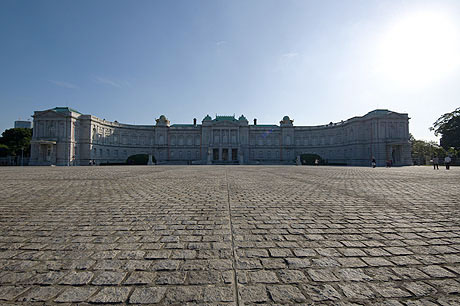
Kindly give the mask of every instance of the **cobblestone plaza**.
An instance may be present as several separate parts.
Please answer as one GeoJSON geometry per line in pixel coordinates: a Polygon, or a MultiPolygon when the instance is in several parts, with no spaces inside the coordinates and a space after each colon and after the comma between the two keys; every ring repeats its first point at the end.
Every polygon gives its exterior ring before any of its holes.
{"type": "Polygon", "coordinates": [[[249,304],[363,305],[460,305],[460,168],[435,171],[429,167],[378,168],[340,167],[251,166],[116,166],[110,167],[48,167],[0,168],[0,300],[2,304],[58,304],[67,303],[244,305],[249,304]]]}

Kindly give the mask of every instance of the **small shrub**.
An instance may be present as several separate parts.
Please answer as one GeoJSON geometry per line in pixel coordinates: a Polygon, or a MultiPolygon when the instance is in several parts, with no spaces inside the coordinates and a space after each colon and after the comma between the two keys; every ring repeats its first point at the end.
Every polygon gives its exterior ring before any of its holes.
{"type": "MultiPolygon", "coordinates": [[[[132,155],[128,157],[126,163],[129,165],[146,165],[148,164],[149,156],[148,154],[135,154],[137,155],[132,155]]],[[[153,163],[157,162],[156,161],[153,155],[152,158],[153,163]]]]}
{"type": "Polygon", "coordinates": [[[302,154],[301,153],[300,158],[302,165],[315,165],[315,160],[317,159],[319,160],[319,164],[324,164],[324,160],[317,154],[302,154]]]}

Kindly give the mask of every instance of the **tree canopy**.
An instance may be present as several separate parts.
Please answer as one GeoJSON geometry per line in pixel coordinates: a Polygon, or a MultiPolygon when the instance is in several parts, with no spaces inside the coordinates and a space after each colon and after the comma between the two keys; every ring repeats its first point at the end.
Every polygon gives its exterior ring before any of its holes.
{"type": "Polygon", "coordinates": [[[22,150],[24,150],[24,155],[27,156],[30,154],[30,144],[32,136],[32,129],[26,128],[11,128],[13,129],[8,129],[3,132],[0,138],[0,144],[2,144],[4,150],[6,145],[8,149],[8,153],[12,155],[20,155],[22,150]]]}
{"type": "Polygon", "coordinates": [[[453,147],[457,150],[460,150],[460,107],[451,112],[443,115],[437,119],[437,120],[430,129],[434,132],[436,136],[441,135],[440,144],[444,149],[449,150],[449,148],[453,147]]]}
{"type": "Polygon", "coordinates": [[[412,159],[415,163],[419,165],[423,165],[427,163],[431,159],[435,156],[442,158],[446,157],[447,152],[435,142],[433,141],[416,140],[412,135],[410,135],[411,147],[411,153],[412,159]]]}

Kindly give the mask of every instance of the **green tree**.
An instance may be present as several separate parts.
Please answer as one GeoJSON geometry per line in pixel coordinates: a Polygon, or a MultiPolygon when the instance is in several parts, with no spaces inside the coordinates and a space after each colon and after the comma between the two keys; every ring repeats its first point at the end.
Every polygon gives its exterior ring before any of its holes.
{"type": "Polygon", "coordinates": [[[5,130],[2,134],[2,137],[0,137],[0,143],[8,147],[10,155],[14,155],[18,156],[22,154],[22,150],[24,150],[24,156],[30,156],[30,144],[32,136],[32,129],[24,128],[14,128],[5,130]]]}
{"type": "Polygon", "coordinates": [[[4,145],[5,144],[0,144],[0,157],[4,157],[8,156],[9,152],[9,150],[8,146],[4,145]]]}
{"type": "Polygon", "coordinates": [[[451,112],[443,115],[433,124],[433,126],[429,129],[433,131],[436,136],[441,135],[440,144],[445,150],[449,150],[452,146],[456,151],[460,150],[460,107],[451,112]]]}
{"type": "Polygon", "coordinates": [[[426,164],[426,161],[431,159],[433,156],[437,156],[440,158],[444,158],[446,155],[446,150],[438,145],[436,142],[432,141],[417,140],[410,134],[411,148],[411,156],[413,161],[417,164],[422,165],[426,164]]]}

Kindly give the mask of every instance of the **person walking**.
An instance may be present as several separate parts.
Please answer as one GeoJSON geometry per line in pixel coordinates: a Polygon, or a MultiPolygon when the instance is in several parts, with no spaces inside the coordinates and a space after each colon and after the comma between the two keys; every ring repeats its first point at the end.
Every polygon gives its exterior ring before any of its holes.
{"type": "Polygon", "coordinates": [[[446,166],[446,170],[449,170],[450,168],[451,158],[450,156],[446,156],[444,160],[445,166],[446,166]]]}
{"type": "Polygon", "coordinates": [[[433,157],[433,162],[434,170],[437,170],[435,169],[439,170],[439,158],[436,156],[433,157]]]}
{"type": "Polygon", "coordinates": [[[372,157],[372,161],[371,162],[372,168],[375,168],[376,166],[376,161],[374,157],[372,157]]]}

